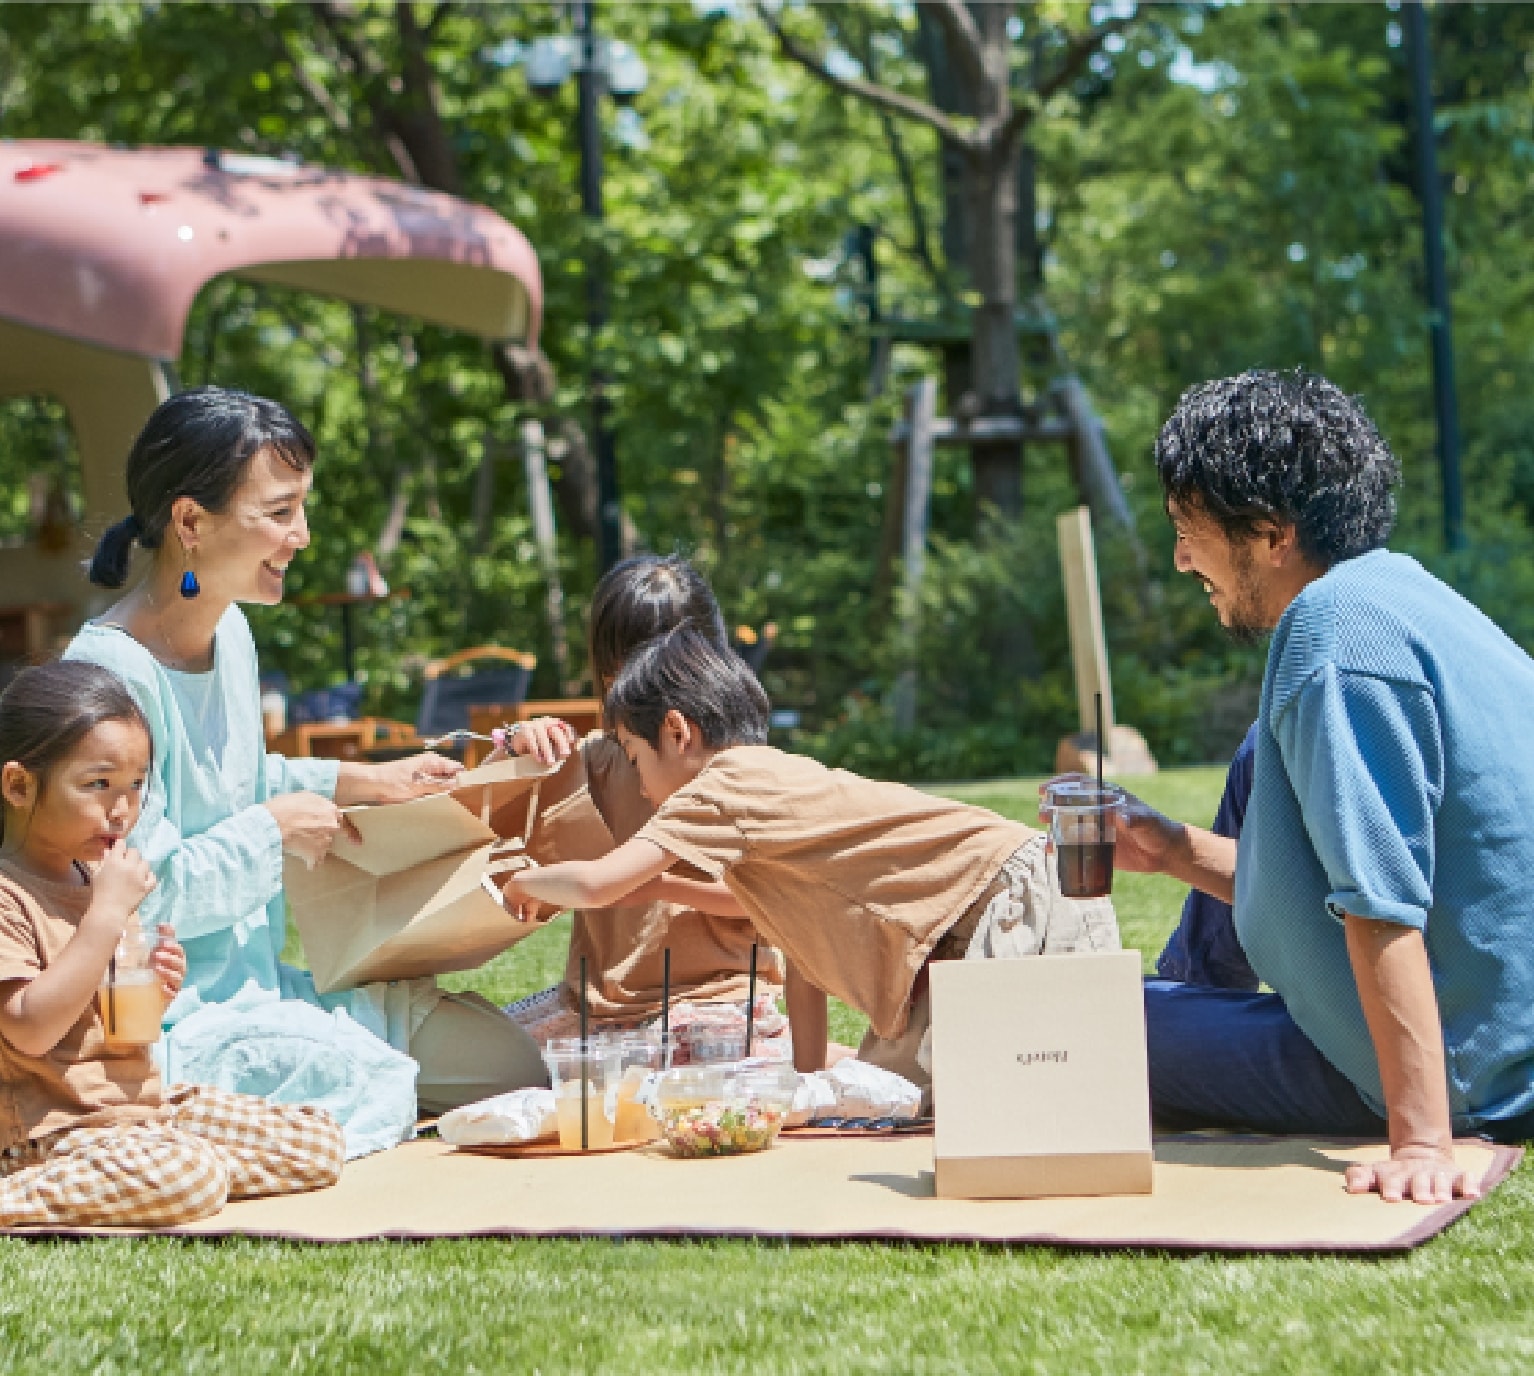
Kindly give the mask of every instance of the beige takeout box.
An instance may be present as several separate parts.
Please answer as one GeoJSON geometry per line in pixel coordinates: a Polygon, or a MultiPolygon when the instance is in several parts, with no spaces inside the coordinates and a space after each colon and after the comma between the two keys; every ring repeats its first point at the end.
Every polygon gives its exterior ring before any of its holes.
{"type": "MultiPolygon", "coordinates": [[[[494,813],[537,787],[554,769],[521,757],[463,773],[453,791],[397,804],[352,807],[344,810],[362,838],[359,843],[340,836],[329,855],[312,869],[290,856],[285,863],[285,889],[317,988],[325,993],[375,981],[402,979],[475,968],[538,929],[538,924],[520,922],[507,912],[482,882],[488,867],[508,851],[521,851],[523,841],[501,839],[488,823],[494,813]]],[[[525,810],[529,830],[537,812],[536,801],[525,810]]]]}
{"type": "Polygon", "coordinates": [[[1153,1160],[1141,962],[1138,952],[1124,951],[1006,959],[942,961],[930,964],[935,1182],[937,1196],[974,1199],[1146,1194],[1152,1191],[1153,1160]]]}

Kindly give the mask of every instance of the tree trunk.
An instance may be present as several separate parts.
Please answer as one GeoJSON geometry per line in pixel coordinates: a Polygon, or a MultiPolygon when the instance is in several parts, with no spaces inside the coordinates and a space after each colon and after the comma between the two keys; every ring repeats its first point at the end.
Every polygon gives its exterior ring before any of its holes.
{"type": "MultiPolygon", "coordinates": [[[[366,39],[351,7],[331,0],[312,9],[321,28],[329,34],[364,87],[373,129],[404,180],[453,195],[465,190],[453,135],[441,113],[439,95],[430,60],[431,26],[423,30],[409,1],[395,5],[392,11],[400,47],[400,70],[395,73],[366,39]]],[[[595,532],[596,490],[595,467],[576,421],[561,416],[554,425],[567,439],[570,455],[555,486],[562,522],[576,536],[592,539],[595,532]]],[[[490,350],[509,401],[547,407],[554,395],[553,369],[540,351],[500,343],[490,350]]]]}
{"type": "MultiPolygon", "coordinates": [[[[1016,327],[1016,183],[1011,146],[997,150],[972,169],[973,192],[971,278],[979,300],[973,310],[971,342],[971,383],[974,413],[985,416],[1020,416],[1019,372],[1020,364],[1016,327]]],[[[1022,510],[1021,445],[1016,439],[974,446],[972,453],[977,499],[991,504],[1006,517],[1015,518],[1022,510]]]]}

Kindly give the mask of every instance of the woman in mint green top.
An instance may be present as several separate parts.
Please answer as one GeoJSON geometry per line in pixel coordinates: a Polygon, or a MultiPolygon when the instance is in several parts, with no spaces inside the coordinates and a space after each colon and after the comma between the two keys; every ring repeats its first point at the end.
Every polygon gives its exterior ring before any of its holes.
{"type": "MultiPolygon", "coordinates": [[[[316,863],[346,826],[343,805],[406,800],[448,786],[460,766],[433,754],[377,765],[281,757],[265,753],[256,648],[239,603],[280,603],[286,567],[310,539],[303,506],[312,482],[313,440],[284,407],[214,386],[175,395],[155,411],[129,456],[127,478],[132,514],[105,534],[90,568],[93,583],[123,587],[133,544],[154,552],[151,568],[112,608],[80,631],[65,655],[112,668],[127,682],[151,724],[156,759],[133,842],[156,871],[160,886],[144,904],[145,920],[172,923],[189,959],[186,985],[167,1013],[167,1055],[176,1071],[177,1027],[208,1006],[263,1006],[264,1026],[288,1004],[344,1011],[362,1029],[420,1063],[417,1091],[422,1107],[435,1112],[544,1079],[537,1048],[523,1031],[477,995],[447,995],[430,980],[398,981],[320,997],[308,973],[280,962],[287,924],[282,879],[284,853],[316,863]]],[[[205,1038],[193,1076],[263,1093],[274,1081],[261,1048],[231,1041],[232,1064],[207,1065],[205,1038]]]]}

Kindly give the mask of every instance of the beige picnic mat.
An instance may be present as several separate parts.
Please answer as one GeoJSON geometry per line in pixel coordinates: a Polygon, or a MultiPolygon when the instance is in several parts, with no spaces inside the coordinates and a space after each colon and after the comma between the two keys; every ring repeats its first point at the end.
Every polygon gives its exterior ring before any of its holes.
{"type": "MultiPolygon", "coordinates": [[[[499,1158],[456,1151],[439,1141],[419,1141],[349,1165],[337,1187],[309,1195],[232,1204],[213,1219],[171,1231],[200,1236],[250,1235],[322,1242],[481,1236],[607,1236],[907,1240],[1254,1251],[1371,1251],[1408,1249],[1435,1235],[1471,1206],[1462,1201],[1437,1207],[1386,1203],[1373,1196],[1349,1196],[1342,1187],[1345,1164],[1386,1150],[1313,1140],[1213,1136],[1162,1138],[1156,1144],[1155,1192],[1143,1197],[967,1202],[932,1197],[932,1138],[787,1140],[763,1154],[715,1160],[676,1160],[659,1147],[596,1157],[499,1158]]],[[[1523,1151],[1466,1141],[1456,1148],[1465,1167],[1484,1173],[1487,1191],[1507,1177],[1523,1151]]]]}

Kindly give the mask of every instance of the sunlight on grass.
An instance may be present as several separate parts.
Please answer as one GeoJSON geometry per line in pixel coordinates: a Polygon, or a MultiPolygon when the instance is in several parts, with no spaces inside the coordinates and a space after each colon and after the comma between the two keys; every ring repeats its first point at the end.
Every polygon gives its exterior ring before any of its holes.
{"type": "MultiPolygon", "coordinates": [[[[315,1247],[264,1242],[0,1242],[0,1372],[83,1370],[461,1372],[1047,1372],[1100,1373],[1517,1372],[1534,1366],[1534,1172],[1526,1169],[1437,1242],[1401,1258],[1187,1256],[939,1246],[477,1241],[315,1247]]],[[[443,981],[506,1001],[550,984],[562,974],[568,927],[563,919],[483,969],[443,981]]],[[[1126,940],[1151,961],[1176,917],[1183,891],[1164,880],[1121,875],[1115,895],[1126,940]]],[[[1188,820],[1208,822],[1219,796],[1221,771],[1189,769],[1134,783],[1151,803],[1188,820]]],[[[1013,780],[942,789],[1025,821],[1036,820],[1034,785],[1013,780]]],[[[843,1009],[836,1035],[855,1041],[857,1021],[843,1009]]]]}

